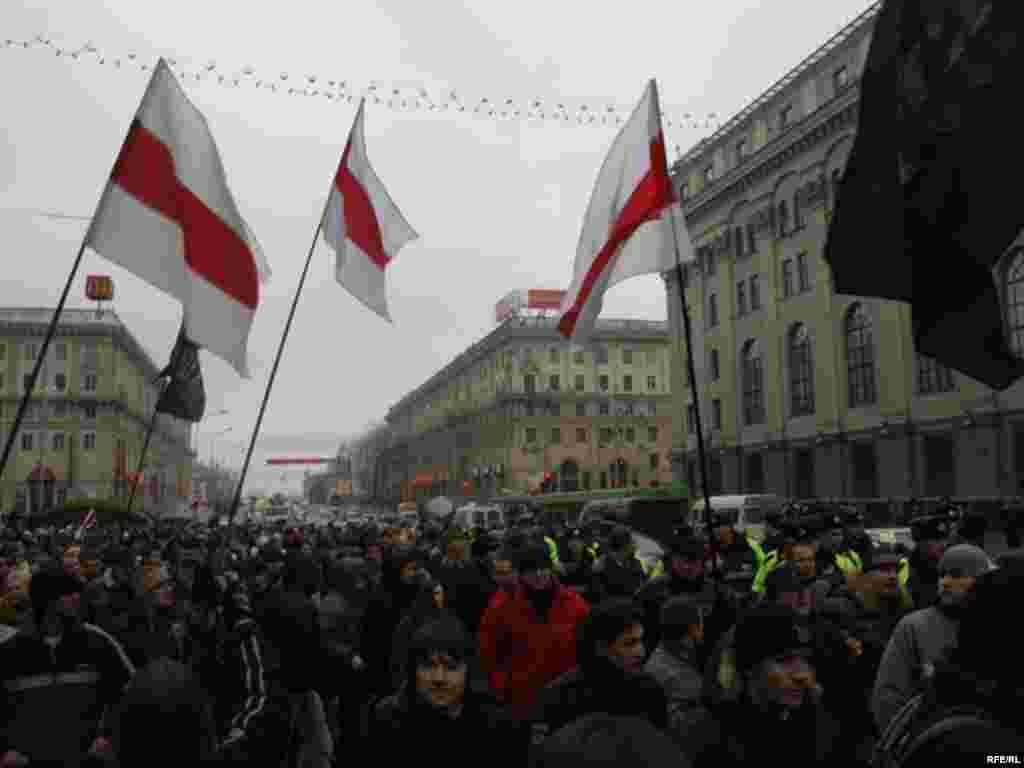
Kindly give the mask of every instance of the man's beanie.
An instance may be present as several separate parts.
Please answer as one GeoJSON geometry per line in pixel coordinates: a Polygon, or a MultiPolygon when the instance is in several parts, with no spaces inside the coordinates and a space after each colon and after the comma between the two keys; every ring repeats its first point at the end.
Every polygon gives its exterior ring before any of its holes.
{"type": "Polygon", "coordinates": [[[780,605],[769,603],[751,609],[736,626],[734,648],[738,670],[747,671],[763,661],[786,654],[805,651],[805,645],[800,640],[794,612],[780,605]]]}

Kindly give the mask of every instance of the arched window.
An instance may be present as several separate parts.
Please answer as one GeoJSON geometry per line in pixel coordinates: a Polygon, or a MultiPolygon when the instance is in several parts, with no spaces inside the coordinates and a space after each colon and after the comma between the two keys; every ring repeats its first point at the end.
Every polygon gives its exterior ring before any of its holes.
{"type": "Polygon", "coordinates": [[[844,329],[847,363],[849,400],[849,408],[856,408],[874,404],[877,400],[875,381],[875,367],[873,341],[871,322],[862,304],[855,304],[849,310],[845,320],[844,329]]]}
{"type": "Polygon", "coordinates": [[[789,229],[788,210],[787,202],[784,200],[779,202],[777,210],[777,228],[778,236],[782,237],[786,235],[789,229]]]}
{"type": "Polygon", "coordinates": [[[745,426],[764,423],[763,366],[759,346],[755,340],[747,341],[743,349],[742,362],[743,409],[745,426]]]}
{"type": "Polygon", "coordinates": [[[735,255],[737,259],[743,258],[744,252],[744,232],[742,227],[735,227],[733,235],[734,241],[735,255]]]}
{"type": "Polygon", "coordinates": [[[811,341],[805,325],[797,323],[791,330],[789,337],[789,359],[791,402],[791,412],[793,417],[814,414],[814,373],[811,341]]]}
{"type": "Polygon", "coordinates": [[[1024,356],[1024,248],[1019,248],[1012,257],[1006,273],[1006,298],[1005,305],[1007,330],[1012,351],[1019,356],[1024,356]]]}
{"type": "Polygon", "coordinates": [[[834,169],[831,173],[829,190],[830,194],[829,197],[833,211],[837,203],[839,190],[842,174],[839,169],[834,169]]]}

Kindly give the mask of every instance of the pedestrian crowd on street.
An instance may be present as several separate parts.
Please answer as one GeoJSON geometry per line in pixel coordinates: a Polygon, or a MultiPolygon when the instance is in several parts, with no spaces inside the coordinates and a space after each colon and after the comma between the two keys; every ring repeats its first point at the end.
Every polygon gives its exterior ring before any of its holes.
{"type": "Polygon", "coordinates": [[[232,765],[321,768],[367,759],[388,766],[434,761],[445,766],[719,768],[762,762],[774,753],[791,768],[815,765],[882,768],[1024,757],[1024,677],[1015,622],[1024,584],[1024,562],[1015,555],[997,559],[983,549],[986,518],[939,513],[912,519],[913,547],[878,548],[857,514],[824,506],[791,509],[770,518],[766,536],[758,540],[719,517],[699,530],[679,524],[657,562],[640,558],[631,530],[610,520],[582,527],[525,520],[498,531],[455,528],[450,521],[332,523],[326,526],[246,523],[225,527],[164,523],[125,530],[112,523],[79,539],[74,528],[7,526],[0,541],[0,768],[91,765],[232,765]]]}

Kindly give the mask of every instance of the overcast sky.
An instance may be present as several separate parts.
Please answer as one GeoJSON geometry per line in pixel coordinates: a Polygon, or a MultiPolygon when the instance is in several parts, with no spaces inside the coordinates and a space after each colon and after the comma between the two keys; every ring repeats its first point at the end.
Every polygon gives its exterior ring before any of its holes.
{"type": "MultiPolygon", "coordinates": [[[[541,0],[454,2],[288,0],[283,2],[108,0],[4,0],[1,39],[45,37],[73,49],[91,41],[107,60],[130,54],[153,64],[161,54],[195,71],[215,62],[217,72],[255,72],[248,80],[344,79],[360,90],[373,82],[423,85],[436,98],[448,88],[472,106],[481,98],[631,109],[649,77],[657,77],[665,116],[734,114],[872,3],[862,0],[808,3],[803,0],[605,3],[541,0]]],[[[510,290],[567,286],[583,213],[616,127],[486,118],[453,112],[399,111],[367,104],[366,139],[371,162],[421,239],[407,246],[388,270],[391,326],[363,307],[333,281],[332,252],[319,243],[262,427],[247,485],[272,491],[299,487],[303,469],[268,471],[264,462],[271,455],[333,455],[341,437],[359,432],[493,326],[494,303],[510,290]]],[[[0,305],[55,307],[86,224],[30,216],[23,209],[46,209],[90,217],[149,77],[136,67],[116,68],[91,56],[72,60],[45,49],[0,48],[3,136],[0,146],[0,226],[5,254],[0,305]]],[[[182,83],[211,125],[241,210],[264,248],[272,269],[248,344],[252,379],[242,381],[227,364],[203,352],[209,412],[230,411],[199,426],[199,450],[208,458],[214,432],[232,428],[217,440],[217,458],[241,465],[309,244],[355,111],[354,105],[205,81],[182,83]]],[[[115,309],[161,366],[168,356],[180,323],[180,305],[90,252],[85,258],[68,306],[83,306],[86,274],[113,274],[116,285],[115,309]]],[[[633,279],[610,292],[603,315],[665,319],[664,293],[658,278],[633,279]]],[[[670,159],[710,133],[709,128],[666,127],[670,159]]]]}

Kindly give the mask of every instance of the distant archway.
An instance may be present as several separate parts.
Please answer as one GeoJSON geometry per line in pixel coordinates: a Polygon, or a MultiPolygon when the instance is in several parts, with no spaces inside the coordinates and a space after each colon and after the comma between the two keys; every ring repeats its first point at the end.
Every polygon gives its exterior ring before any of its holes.
{"type": "Polygon", "coordinates": [[[560,490],[564,492],[574,492],[579,490],[579,465],[573,460],[569,459],[562,462],[559,474],[561,482],[560,490]]]}

